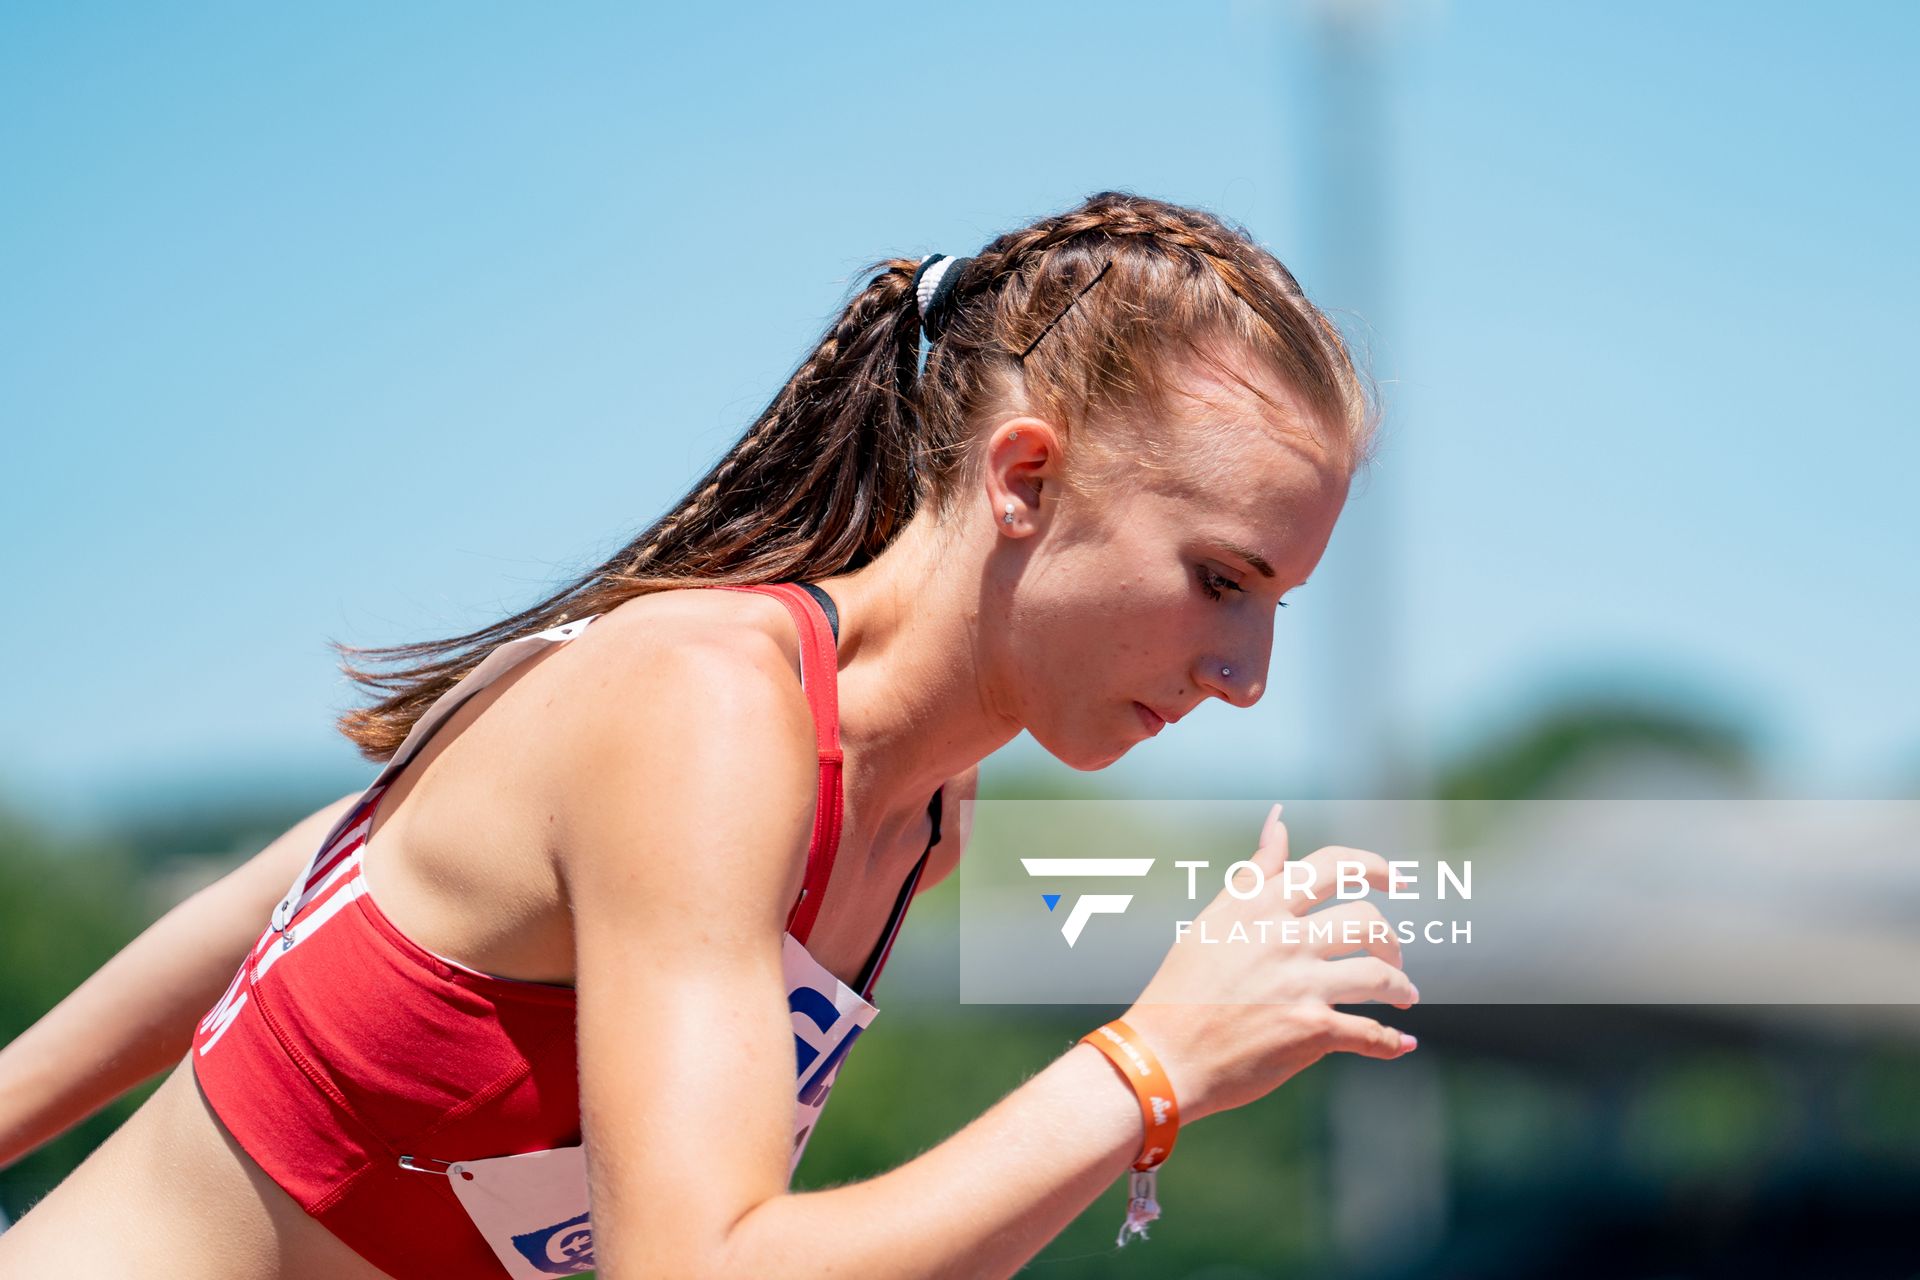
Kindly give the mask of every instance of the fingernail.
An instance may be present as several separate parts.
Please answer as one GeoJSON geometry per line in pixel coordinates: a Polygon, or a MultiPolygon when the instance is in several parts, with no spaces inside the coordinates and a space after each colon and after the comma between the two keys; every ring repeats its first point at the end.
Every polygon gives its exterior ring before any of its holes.
{"type": "Polygon", "coordinates": [[[1417,986],[1410,984],[1414,1001],[1417,1003],[1420,999],[1420,995],[1417,986]]]}
{"type": "Polygon", "coordinates": [[[1403,1032],[1401,1036],[1402,1042],[1402,1053],[1410,1052],[1418,1047],[1418,1043],[1417,1038],[1412,1035],[1403,1032]]]}
{"type": "Polygon", "coordinates": [[[1276,803],[1273,807],[1272,811],[1270,815],[1270,820],[1278,820],[1283,811],[1283,804],[1276,803]]]}

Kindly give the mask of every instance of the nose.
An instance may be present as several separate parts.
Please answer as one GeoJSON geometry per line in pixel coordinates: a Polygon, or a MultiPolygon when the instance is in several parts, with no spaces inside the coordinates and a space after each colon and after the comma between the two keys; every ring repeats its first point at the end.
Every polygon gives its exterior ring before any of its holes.
{"type": "Polygon", "coordinates": [[[1212,654],[1202,656],[1194,675],[1200,687],[1236,707],[1247,708],[1254,706],[1264,693],[1272,648],[1273,630],[1271,620],[1268,625],[1255,629],[1236,644],[1229,645],[1212,654]]]}
{"type": "Polygon", "coordinates": [[[1244,657],[1238,659],[1204,658],[1196,675],[1197,681],[1203,689],[1236,707],[1247,708],[1256,704],[1263,694],[1266,682],[1266,663],[1264,655],[1257,666],[1244,657]]]}

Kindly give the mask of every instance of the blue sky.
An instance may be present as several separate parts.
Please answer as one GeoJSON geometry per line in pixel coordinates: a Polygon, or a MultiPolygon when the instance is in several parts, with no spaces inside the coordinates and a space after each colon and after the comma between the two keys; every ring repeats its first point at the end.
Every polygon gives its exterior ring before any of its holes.
{"type": "MultiPolygon", "coordinates": [[[[218,769],[366,778],[330,720],[352,697],[322,642],[390,643],[471,628],[622,543],[676,498],[770,398],[868,261],[887,254],[967,253],[1001,230],[1113,186],[1204,206],[1247,226],[1338,310],[1303,162],[1316,120],[1311,29],[1293,5],[969,5],[908,16],[896,6],[343,5],[271,12],[248,6],[9,6],[0,17],[0,393],[7,476],[0,526],[12,606],[0,707],[0,786],[51,812],[218,769]]],[[[1914,339],[1916,171],[1909,156],[1920,9],[1729,4],[1670,6],[1405,5],[1388,38],[1383,288],[1365,322],[1393,431],[1368,508],[1390,531],[1395,733],[1417,756],[1443,755],[1572,682],[1609,681],[1664,691],[1753,725],[1782,794],[1884,795],[1920,776],[1914,339]]],[[[1117,786],[1163,781],[1278,797],[1313,768],[1323,695],[1345,522],[1326,565],[1282,618],[1270,693],[1252,712],[1212,706],[1108,771],[1117,786]]]]}

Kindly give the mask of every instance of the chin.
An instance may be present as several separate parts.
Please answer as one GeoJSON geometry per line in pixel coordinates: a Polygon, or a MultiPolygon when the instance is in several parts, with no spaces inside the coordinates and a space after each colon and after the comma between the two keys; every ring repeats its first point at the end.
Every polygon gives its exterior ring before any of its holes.
{"type": "Polygon", "coordinates": [[[1076,741],[1062,742],[1035,734],[1029,725],[1028,732],[1050,755],[1076,771],[1093,772],[1105,769],[1124,757],[1135,744],[1129,742],[1114,746],[1112,742],[1076,741]]]}

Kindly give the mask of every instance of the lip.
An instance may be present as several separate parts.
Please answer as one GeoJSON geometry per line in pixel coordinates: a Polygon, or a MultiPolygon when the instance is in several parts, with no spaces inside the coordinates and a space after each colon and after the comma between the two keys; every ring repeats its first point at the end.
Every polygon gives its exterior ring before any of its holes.
{"type": "Polygon", "coordinates": [[[1136,700],[1133,704],[1140,719],[1147,729],[1149,737],[1155,736],[1165,727],[1168,721],[1150,708],[1136,700]]]}

